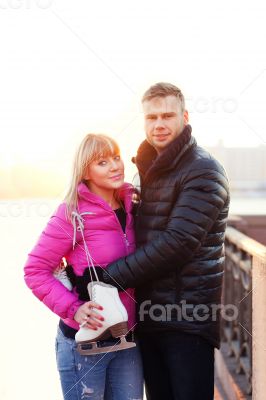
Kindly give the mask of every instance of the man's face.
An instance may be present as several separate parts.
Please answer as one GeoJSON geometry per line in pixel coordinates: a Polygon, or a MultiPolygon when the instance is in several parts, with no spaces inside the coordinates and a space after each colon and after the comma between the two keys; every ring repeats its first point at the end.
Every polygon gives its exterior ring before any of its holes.
{"type": "Polygon", "coordinates": [[[148,142],[155,148],[158,153],[162,152],[183,130],[185,125],[188,123],[188,112],[186,111],[182,112],[179,101],[175,96],[170,95],[165,97],[157,97],[143,102],[143,106],[145,122],[145,131],[148,142]]]}

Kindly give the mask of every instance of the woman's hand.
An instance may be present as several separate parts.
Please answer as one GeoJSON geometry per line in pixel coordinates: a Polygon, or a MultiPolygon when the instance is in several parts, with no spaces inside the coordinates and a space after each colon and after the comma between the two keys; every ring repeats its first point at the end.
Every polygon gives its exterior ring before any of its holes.
{"type": "Polygon", "coordinates": [[[96,330],[99,328],[97,327],[102,327],[102,324],[98,321],[104,321],[104,319],[97,311],[93,311],[96,309],[101,310],[103,310],[103,307],[96,303],[92,301],[88,301],[78,308],[78,309],[75,315],[74,314],[74,319],[78,324],[90,329],[96,330]]]}

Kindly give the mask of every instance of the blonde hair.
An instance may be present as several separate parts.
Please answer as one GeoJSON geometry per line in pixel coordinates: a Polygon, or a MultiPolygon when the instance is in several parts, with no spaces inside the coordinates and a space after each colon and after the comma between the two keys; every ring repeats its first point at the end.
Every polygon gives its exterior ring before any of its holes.
{"type": "Polygon", "coordinates": [[[85,180],[85,176],[89,165],[94,161],[96,161],[101,158],[104,158],[120,154],[120,150],[118,145],[115,140],[106,135],[100,134],[87,134],[82,141],[77,150],[74,160],[71,182],[70,183],[69,188],[65,197],[66,209],[66,217],[71,220],[71,215],[73,211],[77,210],[78,202],[78,185],[85,180]]]}

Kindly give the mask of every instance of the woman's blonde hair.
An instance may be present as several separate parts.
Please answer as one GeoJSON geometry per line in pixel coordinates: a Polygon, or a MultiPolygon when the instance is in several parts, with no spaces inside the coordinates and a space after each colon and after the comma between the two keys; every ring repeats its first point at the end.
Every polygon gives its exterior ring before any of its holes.
{"type": "Polygon", "coordinates": [[[78,202],[78,187],[79,183],[85,180],[85,176],[89,165],[94,161],[96,161],[101,158],[104,158],[120,154],[120,150],[118,145],[115,140],[110,137],[106,135],[100,134],[87,134],[82,141],[77,150],[74,160],[71,182],[70,183],[69,188],[65,197],[66,206],[67,218],[71,219],[71,215],[73,211],[77,210],[78,202]]]}

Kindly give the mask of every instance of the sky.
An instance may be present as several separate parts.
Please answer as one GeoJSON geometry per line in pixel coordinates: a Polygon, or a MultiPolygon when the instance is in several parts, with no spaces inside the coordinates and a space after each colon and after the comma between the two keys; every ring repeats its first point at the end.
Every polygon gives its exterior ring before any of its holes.
{"type": "Polygon", "coordinates": [[[265,16],[266,5],[264,1],[226,1],[221,2],[205,0],[198,2],[189,0],[185,2],[148,0],[129,2],[119,0],[90,2],[86,0],[0,0],[0,130],[1,134],[0,167],[4,180],[15,183],[20,179],[24,191],[27,184],[36,185],[41,180],[65,181],[70,170],[74,152],[81,139],[89,132],[105,133],[115,137],[120,144],[128,176],[132,175],[131,158],[135,153],[140,142],[144,139],[143,118],[140,99],[144,91],[152,84],[159,81],[168,81],[180,87],[184,93],[194,136],[202,146],[213,146],[222,141],[225,146],[257,146],[266,144],[265,101],[266,66],[265,39],[266,35],[265,16]]]}
{"type": "MultiPolygon", "coordinates": [[[[48,309],[32,299],[32,295],[21,283],[23,259],[45,222],[52,207],[36,201],[8,203],[5,198],[37,195],[41,197],[48,193],[60,197],[69,176],[74,152],[83,137],[90,132],[110,134],[119,142],[126,165],[126,173],[129,181],[134,171],[129,160],[135,153],[140,142],[144,139],[143,118],[140,99],[144,91],[155,82],[168,81],[180,87],[185,95],[194,135],[201,146],[213,146],[222,141],[225,146],[258,146],[266,144],[265,104],[266,62],[265,44],[266,30],[265,18],[266,4],[264,0],[223,0],[179,1],[137,0],[132,1],[108,0],[0,0],[0,183],[1,217],[9,216],[13,218],[1,218],[2,235],[1,240],[4,251],[3,268],[7,281],[12,283],[16,297],[10,307],[3,307],[3,319],[8,327],[14,327],[13,310],[22,309],[16,316],[16,327],[24,327],[26,320],[28,329],[20,329],[19,338],[16,329],[6,329],[2,331],[4,343],[12,343],[13,352],[6,345],[1,372],[4,384],[0,388],[0,399],[9,400],[16,398],[38,399],[61,398],[51,342],[54,332],[55,321],[48,319],[48,309]],[[50,383],[43,384],[43,376],[50,383]]],[[[8,296],[9,285],[4,285],[4,299],[8,296]]]]}

